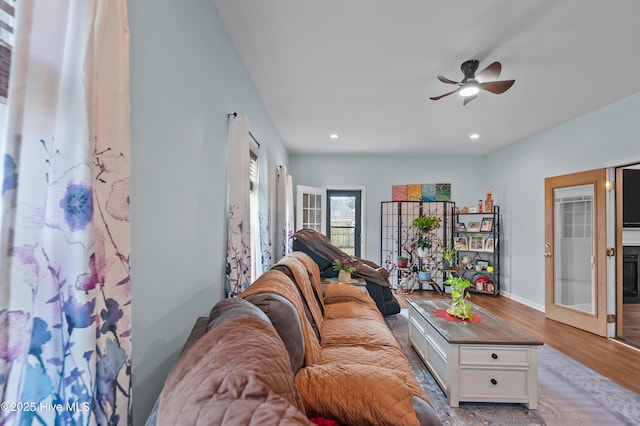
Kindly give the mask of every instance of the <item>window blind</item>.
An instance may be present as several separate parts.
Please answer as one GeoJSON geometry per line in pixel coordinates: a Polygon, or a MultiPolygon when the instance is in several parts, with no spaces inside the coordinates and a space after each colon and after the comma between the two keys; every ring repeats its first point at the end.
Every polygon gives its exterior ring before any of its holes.
{"type": "Polygon", "coordinates": [[[252,149],[250,152],[249,174],[250,184],[250,192],[252,192],[257,188],[258,168],[257,159],[257,155],[252,149]]]}
{"type": "Polygon", "coordinates": [[[0,0],[0,101],[6,104],[6,99],[8,95],[9,80],[9,76],[11,64],[11,53],[14,42],[14,32],[15,0],[0,0]]]}

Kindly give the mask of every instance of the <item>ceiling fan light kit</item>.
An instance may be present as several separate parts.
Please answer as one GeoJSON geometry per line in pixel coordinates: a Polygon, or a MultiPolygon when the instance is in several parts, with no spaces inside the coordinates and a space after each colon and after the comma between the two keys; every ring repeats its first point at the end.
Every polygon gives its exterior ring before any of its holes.
{"type": "Polygon", "coordinates": [[[476,83],[468,83],[463,87],[458,92],[460,96],[467,97],[475,95],[479,92],[480,89],[476,83]]]}
{"type": "Polygon", "coordinates": [[[438,74],[438,79],[442,82],[448,84],[459,85],[457,89],[439,96],[430,97],[431,100],[438,100],[444,97],[457,92],[464,98],[463,106],[472,100],[476,98],[480,90],[484,90],[495,94],[499,94],[503,93],[511,87],[516,80],[494,81],[499,77],[501,70],[501,64],[498,62],[493,62],[476,75],[476,72],[479,66],[479,61],[475,60],[467,60],[461,66],[461,70],[464,76],[464,80],[457,82],[438,74]]]}

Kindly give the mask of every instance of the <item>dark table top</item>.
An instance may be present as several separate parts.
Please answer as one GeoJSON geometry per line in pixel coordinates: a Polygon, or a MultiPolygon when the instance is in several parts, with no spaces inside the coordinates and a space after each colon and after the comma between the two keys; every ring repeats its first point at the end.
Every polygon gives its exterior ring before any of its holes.
{"type": "Polygon", "coordinates": [[[471,312],[474,317],[474,321],[461,321],[449,318],[442,312],[450,306],[450,300],[430,300],[407,298],[407,302],[430,324],[441,334],[446,341],[452,344],[476,344],[499,345],[543,345],[543,342],[539,341],[480,307],[472,304],[471,312]]]}

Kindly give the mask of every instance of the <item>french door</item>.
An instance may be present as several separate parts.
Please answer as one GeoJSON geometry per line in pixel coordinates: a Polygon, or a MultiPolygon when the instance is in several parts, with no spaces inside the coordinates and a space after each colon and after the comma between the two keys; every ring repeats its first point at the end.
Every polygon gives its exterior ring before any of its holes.
{"type": "Polygon", "coordinates": [[[323,188],[298,185],[296,191],[296,218],[295,227],[296,231],[302,229],[311,229],[324,234],[326,233],[325,209],[326,199],[326,190],[323,188]]]}
{"type": "Polygon", "coordinates": [[[546,317],[602,336],[607,336],[606,269],[606,169],[588,171],[545,179],[545,309],[546,317]]]}

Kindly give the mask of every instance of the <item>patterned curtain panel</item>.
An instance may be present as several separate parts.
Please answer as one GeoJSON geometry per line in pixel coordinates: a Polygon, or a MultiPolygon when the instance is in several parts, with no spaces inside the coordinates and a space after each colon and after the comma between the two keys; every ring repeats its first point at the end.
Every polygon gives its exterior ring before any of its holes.
{"type": "Polygon", "coordinates": [[[277,188],[276,193],[277,198],[276,224],[276,237],[277,241],[276,256],[276,262],[292,251],[292,239],[294,232],[294,212],[292,176],[288,175],[286,167],[280,166],[278,174],[277,188]]]}
{"type": "Polygon", "coordinates": [[[17,13],[16,35],[9,88],[7,127],[0,136],[0,153],[4,159],[0,238],[0,369],[1,424],[77,424],[88,425],[127,424],[130,387],[131,333],[129,192],[130,182],[129,71],[129,36],[126,0],[61,0],[55,1],[19,0],[17,13]]]}
{"type": "Polygon", "coordinates": [[[261,149],[258,155],[258,162],[259,166],[258,173],[258,209],[259,235],[259,241],[258,245],[260,253],[259,262],[257,262],[257,276],[261,275],[271,267],[273,262],[272,245],[270,228],[269,177],[268,171],[271,170],[265,150],[261,149]]]}
{"type": "Polygon", "coordinates": [[[228,297],[234,297],[241,293],[251,282],[251,251],[249,205],[249,195],[250,191],[249,178],[249,125],[246,116],[231,117],[229,172],[230,176],[229,187],[229,199],[226,272],[226,291],[228,297]]]}

